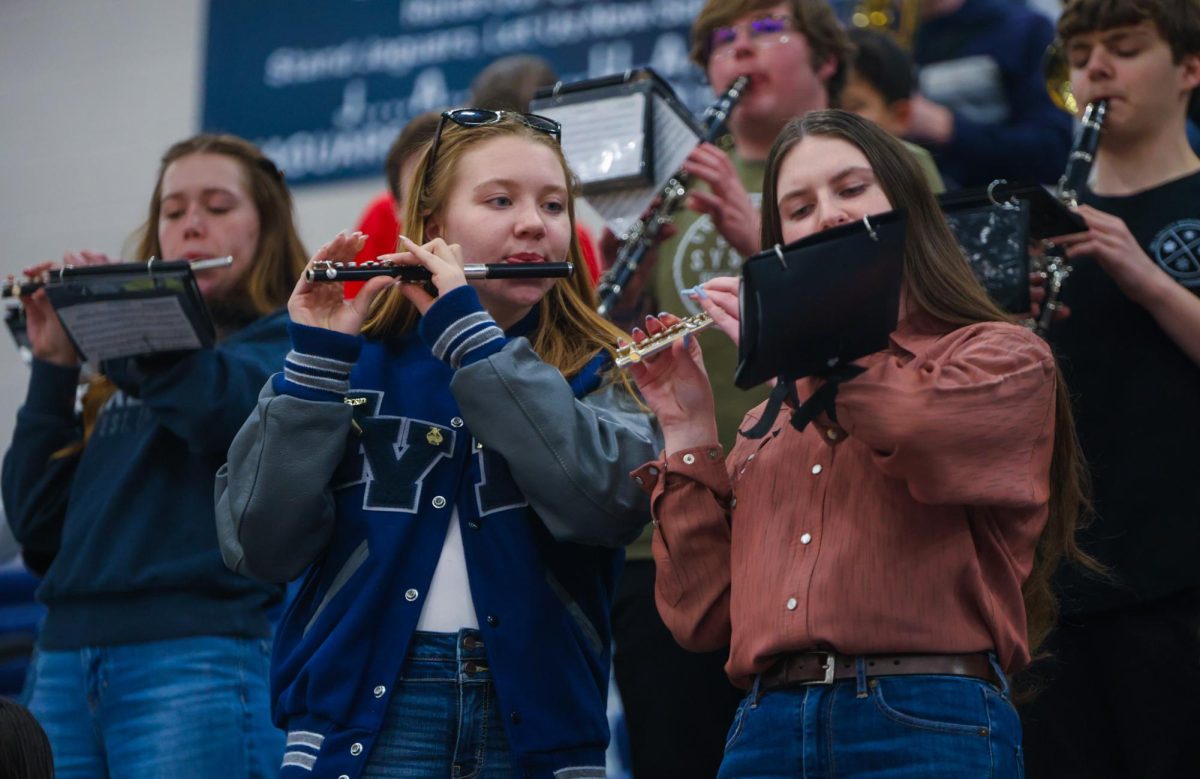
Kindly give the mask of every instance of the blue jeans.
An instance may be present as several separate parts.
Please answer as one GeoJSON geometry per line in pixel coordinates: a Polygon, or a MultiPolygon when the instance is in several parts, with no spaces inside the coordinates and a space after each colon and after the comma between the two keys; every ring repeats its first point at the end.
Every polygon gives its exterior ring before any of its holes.
{"type": "Polygon", "coordinates": [[[135,644],[94,647],[65,651],[36,651],[26,693],[27,705],[49,735],[58,779],[103,778],[222,779],[276,775],[284,747],[284,734],[272,726],[269,714],[268,669],[269,642],[255,639],[203,636],[135,644]]]}
{"type": "Polygon", "coordinates": [[[1018,778],[1023,775],[1020,724],[1005,687],[999,690],[983,680],[951,676],[899,676],[866,678],[860,661],[858,678],[838,681],[829,686],[811,685],[761,692],[756,687],[742,700],[730,730],[719,779],[859,779],[1018,778]]]}
{"type": "Polygon", "coordinates": [[[457,634],[416,632],[413,637],[385,717],[384,724],[361,776],[415,779],[507,779],[513,775],[512,760],[480,633],[475,630],[461,630],[457,634]]]}

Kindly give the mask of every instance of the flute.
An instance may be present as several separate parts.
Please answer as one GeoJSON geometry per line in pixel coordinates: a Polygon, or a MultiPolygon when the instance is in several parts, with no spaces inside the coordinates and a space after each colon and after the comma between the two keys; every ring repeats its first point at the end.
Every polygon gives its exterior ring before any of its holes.
{"type": "Polygon", "coordinates": [[[702,331],[713,325],[714,321],[708,313],[703,313],[684,318],[672,326],[639,342],[622,345],[616,349],[615,366],[623,368],[631,364],[640,362],[644,359],[670,346],[676,341],[690,334],[702,331]]]}
{"type": "Polygon", "coordinates": [[[24,280],[10,278],[0,285],[0,298],[18,298],[33,293],[49,284],[61,283],[75,277],[96,275],[145,272],[151,274],[165,270],[174,270],[185,266],[194,271],[230,266],[234,260],[232,256],[202,259],[192,261],[185,260],[163,261],[153,257],[144,263],[138,262],[80,266],[64,266],[55,271],[47,271],[40,279],[24,280]]]}
{"type": "MultiPolygon", "coordinates": [[[[318,261],[305,271],[305,278],[311,282],[365,281],[380,276],[393,276],[401,283],[423,283],[432,280],[432,274],[426,267],[418,265],[396,264],[386,261],[342,262],[318,261]]],[[[462,266],[466,279],[520,279],[565,278],[573,275],[574,265],[570,262],[533,262],[529,263],[473,263],[462,266]]]]}

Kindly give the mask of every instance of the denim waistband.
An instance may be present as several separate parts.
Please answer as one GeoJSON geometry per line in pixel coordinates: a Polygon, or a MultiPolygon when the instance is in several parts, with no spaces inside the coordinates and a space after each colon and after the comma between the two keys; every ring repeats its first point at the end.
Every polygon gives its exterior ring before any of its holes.
{"type": "Polygon", "coordinates": [[[481,632],[475,629],[463,629],[455,633],[438,633],[418,631],[413,634],[400,676],[401,680],[440,680],[465,682],[490,680],[491,676],[481,632]]]}

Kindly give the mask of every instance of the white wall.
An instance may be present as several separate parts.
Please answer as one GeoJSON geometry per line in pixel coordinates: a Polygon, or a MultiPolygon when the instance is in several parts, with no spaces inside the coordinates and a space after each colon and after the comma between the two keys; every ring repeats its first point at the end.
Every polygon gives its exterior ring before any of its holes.
{"type": "MultiPolygon", "coordinates": [[[[146,214],[159,158],[169,145],[199,131],[205,0],[0,0],[0,273],[13,273],[37,261],[59,259],[67,249],[92,248],[119,256],[146,214]]],[[[338,230],[354,224],[364,204],[385,185],[380,180],[301,188],[294,192],[301,233],[307,246],[313,249],[338,230]]],[[[8,447],[16,410],[24,396],[28,374],[6,333],[0,333],[0,446],[8,447]]]]}

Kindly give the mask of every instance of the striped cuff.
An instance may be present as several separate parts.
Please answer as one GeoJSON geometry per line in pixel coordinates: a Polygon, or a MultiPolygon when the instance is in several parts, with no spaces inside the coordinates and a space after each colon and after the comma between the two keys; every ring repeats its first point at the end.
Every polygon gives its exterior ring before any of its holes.
{"type": "Polygon", "coordinates": [[[480,360],[500,350],[507,341],[505,334],[482,306],[474,289],[467,285],[455,289],[438,299],[422,318],[419,329],[421,336],[436,357],[446,362],[455,369],[480,360]]]}
{"type": "Polygon", "coordinates": [[[289,329],[293,348],[287,355],[283,373],[274,377],[273,384],[277,394],[287,394],[314,400],[341,400],[349,389],[349,377],[362,346],[362,338],[290,322],[289,329]]]}
{"type": "Polygon", "coordinates": [[[325,737],[321,734],[303,731],[288,731],[286,744],[287,750],[283,757],[281,768],[285,768],[290,766],[300,768],[308,771],[312,770],[325,737]]]}

